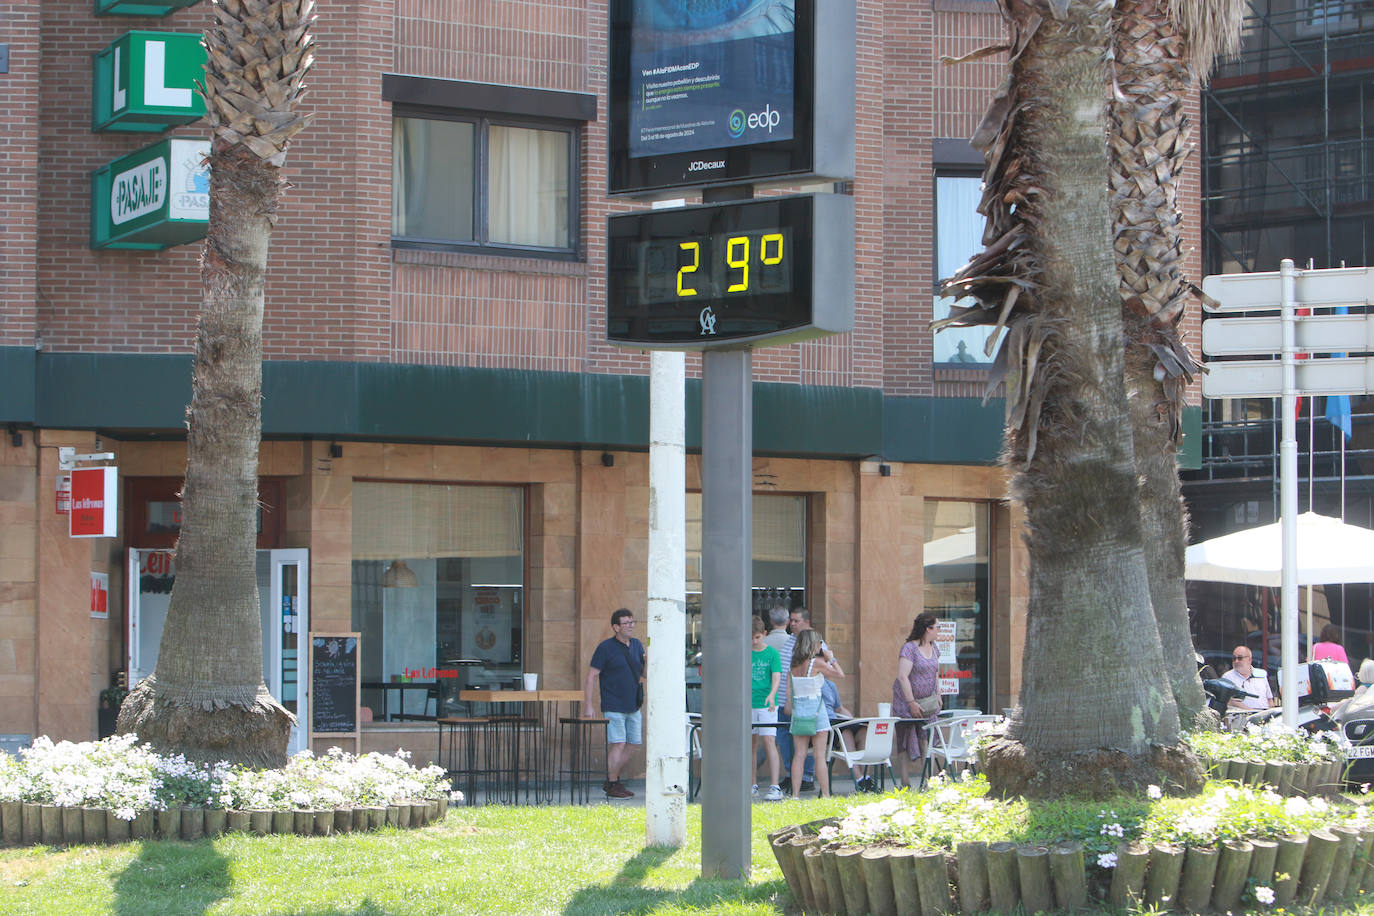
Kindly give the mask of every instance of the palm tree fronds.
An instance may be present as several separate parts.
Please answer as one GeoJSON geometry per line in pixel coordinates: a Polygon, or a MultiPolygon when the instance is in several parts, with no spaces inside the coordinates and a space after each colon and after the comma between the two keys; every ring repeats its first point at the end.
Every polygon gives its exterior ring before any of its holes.
{"type": "Polygon", "coordinates": [[[315,21],[314,0],[212,0],[210,6],[215,21],[206,29],[204,41],[208,57],[201,91],[207,102],[207,117],[217,138],[230,145],[242,144],[263,160],[278,167],[284,164],[290,139],[307,125],[310,116],[296,110],[305,92],[304,79],[313,64],[311,27],[315,21]]]}

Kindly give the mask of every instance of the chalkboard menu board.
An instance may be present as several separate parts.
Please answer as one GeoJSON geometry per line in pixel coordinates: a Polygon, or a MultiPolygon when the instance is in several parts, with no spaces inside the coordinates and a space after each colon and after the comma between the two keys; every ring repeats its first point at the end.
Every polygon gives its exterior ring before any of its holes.
{"type": "Polygon", "coordinates": [[[311,734],[351,734],[357,737],[359,726],[359,634],[355,632],[345,633],[310,632],[310,636],[311,734]]]}

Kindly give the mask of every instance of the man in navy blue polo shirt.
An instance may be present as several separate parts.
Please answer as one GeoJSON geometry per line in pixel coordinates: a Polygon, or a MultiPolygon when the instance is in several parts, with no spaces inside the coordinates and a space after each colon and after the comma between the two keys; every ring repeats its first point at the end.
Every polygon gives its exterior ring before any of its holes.
{"type": "Polygon", "coordinates": [[[624,607],[615,611],[611,617],[613,636],[601,642],[594,651],[585,685],[584,716],[595,716],[593,699],[596,682],[600,681],[601,713],[607,720],[607,779],[603,786],[604,793],[610,798],[628,798],[634,795],[620,780],[621,769],[630,755],[631,746],[642,744],[641,706],[643,701],[643,683],[646,667],[646,651],[644,645],[633,637],[635,622],[632,612],[624,607]]]}

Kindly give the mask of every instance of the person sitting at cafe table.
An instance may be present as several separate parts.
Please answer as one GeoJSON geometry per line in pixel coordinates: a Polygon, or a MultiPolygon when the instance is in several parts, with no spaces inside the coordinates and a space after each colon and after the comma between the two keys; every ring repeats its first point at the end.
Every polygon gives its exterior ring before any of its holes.
{"type": "Polygon", "coordinates": [[[599,679],[602,715],[607,721],[607,781],[602,785],[606,796],[612,798],[630,798],[635,794],[620,781],[621,770],[631,754],[631,747],[642,744],[642,721],[640,709],[643,701],[643,683],[647,657],[644,645],[633,637],[635,622],[632,611],[620,607],[611,616],[612,636],[599,644],[593,654],[585,684],[584,715],[589,718],[595,717],[593,697],[599,679]]]}
{"type": "Polygon", "coordinates": [[[1243,710],[1263,710],[1276,705],[1276,701],[1269,684],[1266,670],[1253,667],[1251,649],[1242,645],[1236,647],[1232,655],[1233,665],[1232,669],[1223,674],[1221,679],[1226,681],[1246,692],[1255,695],[1251,697],[1233,697],[1228,704],[1228,708],[1243,710]]]}

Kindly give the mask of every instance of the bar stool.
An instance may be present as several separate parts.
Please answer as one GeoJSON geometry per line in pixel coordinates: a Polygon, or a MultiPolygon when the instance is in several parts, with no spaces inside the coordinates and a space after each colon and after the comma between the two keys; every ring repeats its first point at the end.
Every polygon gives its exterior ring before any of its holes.
{"type": "Polygon", "coordinates": [[[437,760],[445,769],[445,775],[454,789],[459,788],[459,775],[464,776],[462,789],[467,805],[475,805],[478,775],[483,775],[478,768],[479,753],[478,740],[486,728],[487,719],[477,717],[442,717],[437,719],[439,734],[439,746],[437,760]],[[457,744],[460,734],[463,739],[462,768],[458,766],[459,756],[457,744]],[[445,739],[447,735],[447,754],[445,754],[445,739]]]}
{"type": "Polygon", "coordinates": [[[591,788],[598,778],[604,782],[605,770],[593,768],[595,728],[602,728],[600,747],[605,748],[605,729],[609,720],[602,718],[569,716],[559,717],[560,735],[560,754],[559,779],[567,778],[570,803],[586,803],[590,800],[591,788]]]}
{"type": "Polygon", "coordinates": [[[527,803],[533,791],[530,769],[527,757],[537,720],[520,714],[494,714],[486,719],[485,761],[484,770],[488,777],[488,800],[503,804],[518,804],[522,789],[527,803]]]}

